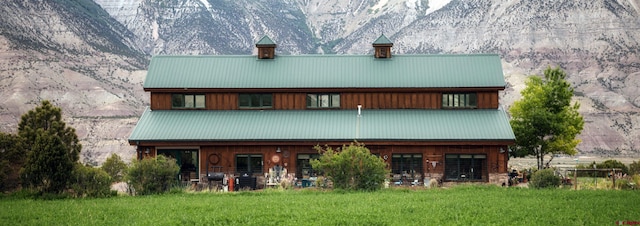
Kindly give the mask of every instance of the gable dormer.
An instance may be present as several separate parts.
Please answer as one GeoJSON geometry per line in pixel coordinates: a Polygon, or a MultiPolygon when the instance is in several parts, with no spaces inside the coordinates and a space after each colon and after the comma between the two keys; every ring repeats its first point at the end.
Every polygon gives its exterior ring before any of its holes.
{"type": "Polygon", "coordinates": [[[275,49],[277,45],[267,36],[266,35],[260,39],[256,44],[256,46],[258,49],[258,59],[273,59],[275,56],[275,49]]]}
{"type": "Polygon", "coordinates": [[[377,38],[373,43],[374,50],[374,57],[377,58],[391,58],[392,54],[391,53],[391,48],[394,44],[383,34],[377,38]]]}

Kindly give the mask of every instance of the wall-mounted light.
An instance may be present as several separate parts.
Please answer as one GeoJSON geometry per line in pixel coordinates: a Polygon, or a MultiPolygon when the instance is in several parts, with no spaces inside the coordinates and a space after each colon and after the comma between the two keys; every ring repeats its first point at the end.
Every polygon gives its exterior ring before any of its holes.
{"type": "Polygon", "coordinates": [[[148,148],[145,149],[145,154],[149,154],[150,153],[150,149],[148,148]]]}
{"type": "Polygon", "coordinates": [[[501,147],[500,150],[499,148],[500,153],[505,153],[505,149],[501,147]]]}
{"type": "Polygon", "coordinates": [[[281,153],[281,150],[279,146],[278,148],[277,146],[276,153],[281,153]]]}

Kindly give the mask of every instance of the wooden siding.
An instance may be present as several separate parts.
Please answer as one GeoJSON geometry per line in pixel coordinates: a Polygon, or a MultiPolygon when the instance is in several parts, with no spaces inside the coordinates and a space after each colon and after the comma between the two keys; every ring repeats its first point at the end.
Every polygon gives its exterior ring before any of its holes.
{"type": "Polygon", "coordinates": [[[205,98],[206,98],[206,106],[205,104],[206,109],[211,110],[233,110],[238,109],[238,95],[233,93],[208,93],[205,98]]]}
{"type": "MultiPolygon", "coordinates": [[[[405,93],[397,92],[385,92],[381,93],[367,92],[342,92],[340,100],[341,109],[356,109],[358,105],[362,105],[366,109],[440,109],[442,104],[442,92],[431,92],[425,93],[409,92],[405,93]]],[[[282,93],[273,93],[273,110],[302,110],[306,109],[306,93],[293,92],[289,93],[284,92],[282,93]]],[[[238,109],[238,93],[206,93],[206,110],[234,110],[238,109]]],[[[477,92],[477,108],[482,109],[495,109],[499,107],[499,100],[498,91],[485,91],[481,92],[477,92]]],[[[171,109],[171,93],[163,93],[151,92],[151,110],[166,110],[171,109]]]]}
{"type": "Polygon", "coordinates": [[[498,92],[478,92],[477,96],[478,100],[478,108],[489,109],[495,109],[499,107],[499,101],[498,92]]]}
{"type": "MultiPolygon", "coordinates": [[[[442,106],[442,93],[438,92],[432,93],[341,93],[341,109],[356,109],[359,104],[368,109],[440,109],[442,106]]],[[[492,92],[478,92],[478,104],[477,108],[482,109],[495,109],[499,107],[498,98],[498,91],[492,92]]]]}
{"type": "Polygon", "coordinates": [[[150,96],[150,106],[151,110],[167,110],[171,109],[171,94],[169,93],[156,93],[152,92],[150,96]]]}
{"type": "Polygon", "coordinates": [[[277,110],[299,110],[306,109],[306,93],[273,93],[273,108],[277,110]]]}
{"type": "MultiPolygon", "coordinates": [[[[483,177],[489,174],[500,173],[507,173],[507,153],[500,153],[500,148],[506,149],[506,146],[480,145],[454,145],[442,146],[426,145],[422,146],[404,145],[386,146],[388,145],[373,145],[368,147],[373,154],[378,154],[392,168],[392,154],[421,154],[422,169],[425,177],[431,177],[431,174],[440,175],[444,173],[444,163],[446,154],[485,154],[487,157],[487,165],[483,171],[483,177]],[[434,168],[431,162],[438,162],[434,168]]],[[[312,145],[284,145],[245,146],[239,145],[217,146],[200,146],[200,178],[207,174],[207,166],[211,171],[211,166],[217,166],[221,167],[223,173],[230,174],[237,174],[236,169],[236,155],[241,154],[257,154],[262,155],[263,161],[263,167],[262,172],[264,173],[274,166],[278,165],[283,166],[287,169],[289,173],[295,174],[297,166],[297,158],[298,154],[314,154],[318,152],[314,150],[312,145]],[[211,158],[218,159],[218,163],[209,161],[211,155],[218,155],[211,158]],[[278,156],[280,160],[276,163],[271,160],[274,155],[278,156]],[[281,152],[275,152],[279,147],[281,152]]],[[[150,156],[155,156],[155,148],[150,146],[151,152],[150,156]]],[[[172,146],[164,146],[161,148],[169,148],[172,146]]],[[[341,145],[334,145],[335,149],[341,145]]]]}

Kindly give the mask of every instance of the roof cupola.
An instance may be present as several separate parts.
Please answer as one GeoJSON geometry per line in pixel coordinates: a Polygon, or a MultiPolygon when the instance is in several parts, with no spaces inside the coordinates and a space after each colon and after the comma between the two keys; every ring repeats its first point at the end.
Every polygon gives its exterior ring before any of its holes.
{"type": "Polygon", "coordinates": [[[373,43],[372,46],[373,46],[375,51],[374,53],[374,57],[377,58],[391,58],[391,48],[394,44],[383,34],[377,38],[373,43]]]}
{"type": "Polygon", "coordinates": [[[277,45],[267,36],[265,34],[256,44],[257,49],[258,47],[258,58],[261,59],[274,59],[275,55],[275,49],[277,45]]]}

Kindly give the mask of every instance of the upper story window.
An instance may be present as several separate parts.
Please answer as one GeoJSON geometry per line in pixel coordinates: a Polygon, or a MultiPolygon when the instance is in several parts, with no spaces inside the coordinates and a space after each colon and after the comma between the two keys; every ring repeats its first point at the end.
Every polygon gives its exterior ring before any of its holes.
{"type": "Polygon", "coordinates": [[[307,94],[306,100],[307,106],[307,108],[339,108],[340,106],[340,94],[334,94],[336,93],[332,94],[307,94]]]}
{"type": "Polygon", "coordinates": [[[272,94],[239,94],[239,107],[242,108],[272,108],[273,104],[272,98],[272,94]]]}
{"type": "Polygon", "coordinates": [[[172,94],[172,108],[205,108],[205,95],[203,94],[172,94]]]}
{"type": "Polygon", "coordinates": [[[442,95],[442,107],[445,108],[476,108],[477,106],[477,97],[476,93],[446,93],[442,95]]]}

